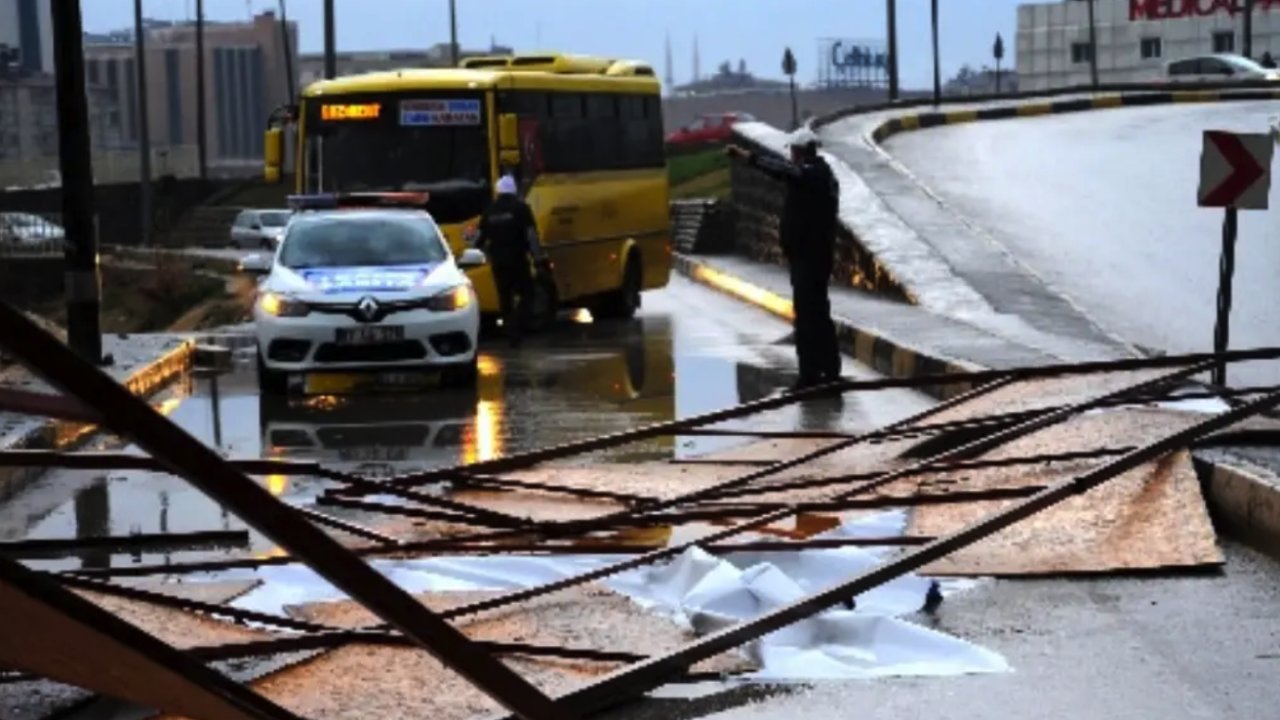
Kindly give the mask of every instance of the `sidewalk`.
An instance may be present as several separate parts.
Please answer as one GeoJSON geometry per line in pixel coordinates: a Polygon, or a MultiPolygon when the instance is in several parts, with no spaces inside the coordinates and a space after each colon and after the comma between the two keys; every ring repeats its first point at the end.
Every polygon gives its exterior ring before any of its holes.
{"type": "MultiPolygon", "coordinates": [[[[916,306],[890,301],[852,288],[833,286],[830,290],[833,316],[843,349],[863,363],[886,375],[901,377],[948,372],[962,372],[980,368],[995,369],[1060,362],[1062,358],[1022,345],[978,327],[916,306]]],[[[677,255],[676,270],[693,280],[761,307],[785,318],[791,319],[790,282],[786,268],[734,256],[692,256],[677,255]]]]}
{"type": "MultiPolygon", "coordinates": [[[[115,363],[106,369],[111,376],[139,396],[150,397],[162,389],[189,366],[194,343],[181,337],[164,334],[140,334],[136,335],[108,335],[103,338],[104,353],[114,356],[115,363]]],[[[0,411],[0,451],[20,449],[68,449],[86,436],[84,426],[33,416],[0,411]]],[[[15,364],[8,367],[0,376],[0,387],[36,392],[53,392],[52,388],[24,368],[15,364]]],[[[0,467],[0,502],[11,497],[41,472],[41,468],[0,467]]]]}

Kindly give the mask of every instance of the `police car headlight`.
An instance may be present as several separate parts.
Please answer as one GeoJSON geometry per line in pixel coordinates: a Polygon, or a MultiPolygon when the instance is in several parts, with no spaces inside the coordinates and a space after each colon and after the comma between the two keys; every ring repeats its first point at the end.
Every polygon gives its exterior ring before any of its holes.
{"type": "Polygon", "coordinates": [[[462,284],[449,289],[430,298],[425,306],[430,310],[440,312],[450,312],[464,309],[472,303],[472,291],[470,285],[462,284]]]}
{"type": "Polygon", "coordinates": [[[302,317],[309,314],[309,307],[306,303],[285,295],[271,292],[263,293],[259,303],[260,308],[267,314],[278,317],[302,317]]]}

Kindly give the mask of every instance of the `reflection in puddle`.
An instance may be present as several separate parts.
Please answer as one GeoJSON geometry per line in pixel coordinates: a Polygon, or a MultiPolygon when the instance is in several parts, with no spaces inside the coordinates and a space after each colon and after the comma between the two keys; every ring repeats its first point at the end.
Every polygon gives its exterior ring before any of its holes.
{"type": "MultiPolygon", "coordinates": [[[[596,324],[587,316],[569,319],[515,351],[496,345],[483,351],[475,389],[269,398],[259,396],[252,357],[242,355],[233,372],[215,377],[190,377],[184,380],[187,397],[162,406],[162,411],[199,439],[232,458],[260,457],[308,461],[370,477],[383,477],[484,460],[710,411],[769,396],[794,379],[787,370],[760,366],[758,354],[744,360],[735,348],[709,347],[705,337],[684,331],[669,317],[660,315],[623,323],[596,324]]],[[[179,532],[243,527],[230,513],[177,478],[155,473],[124,472],[108,475],[79,472],[75,490],[61,504],[28,519],[28,537],[89,537],[136,532],[179,532]]],[[[747,442],[749,438],[721,437],[678,438],[664,437],[571,459],[582,462],[640,462],[691,456],[747,442]]],[[[74,558],[33,563],[45,569],[92,568],[143,562],[189,561],[217,556],[209,552],[121,555],[97,550],[74,558]]],[[[294,504],[308,505],[330,484],[317,478],[268,475],[258,479],[271,494],[294,504]]],[[[829,426],[839,418],[806,419],[811,410],[788,409],[749,421],[753,427],[783,428],[811,422],[829,426]]],[[[253,533],[251,552],[263,558],[280,553],[271,543],[253,533]]],[[[325,511],[369,523],[369,517],[325,507],[325,511]]]]}

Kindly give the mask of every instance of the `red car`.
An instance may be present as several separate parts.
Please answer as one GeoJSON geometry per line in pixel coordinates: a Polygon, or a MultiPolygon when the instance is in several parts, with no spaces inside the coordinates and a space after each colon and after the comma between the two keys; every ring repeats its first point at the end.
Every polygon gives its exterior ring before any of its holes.
{"type": "Polygon", "coordinates": [[[733,126],[740,122],[752,122],[756,119],[750,114],[738,112],[729,112],[703,115],[692,123],[669,134],[667,138],[667,144],[670,148],[677,149],[689,148],[728,143],[731,139],[733,126]]]}

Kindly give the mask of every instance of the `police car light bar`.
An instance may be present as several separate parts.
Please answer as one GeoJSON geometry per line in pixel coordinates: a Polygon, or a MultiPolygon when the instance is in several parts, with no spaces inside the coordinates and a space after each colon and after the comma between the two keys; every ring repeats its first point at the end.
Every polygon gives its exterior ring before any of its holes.
{"type": "Polygon", "coordinates": [[[429,192],[358,192],[356,193],[333,193],[306,195],[292,195],[288,197],[288,206],[294,211],[317,210],[326,210],[344,208],[358,208],[391,207],[424,209],[429,199],[429,192]]]}

